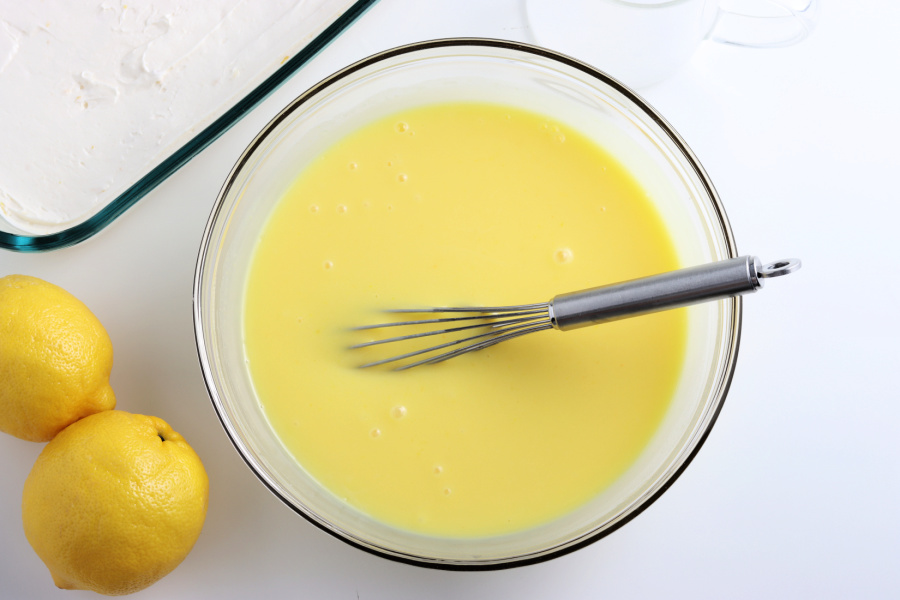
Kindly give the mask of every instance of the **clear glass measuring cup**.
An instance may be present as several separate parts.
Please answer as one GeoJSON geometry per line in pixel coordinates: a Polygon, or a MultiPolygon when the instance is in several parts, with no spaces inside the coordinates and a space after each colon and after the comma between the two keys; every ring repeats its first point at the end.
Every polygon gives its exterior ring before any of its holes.
{"type": "Polygon", "coordinates": [[[819,7],[819,0],[525,0],[529,24],[538,44],[556,50],[593,65],[632,87],[644,87],[663,80],[688,61],[700,43],[706,40],[747,47],[772,48],[792,45],[804,39],[813,30],[819,7]]]}

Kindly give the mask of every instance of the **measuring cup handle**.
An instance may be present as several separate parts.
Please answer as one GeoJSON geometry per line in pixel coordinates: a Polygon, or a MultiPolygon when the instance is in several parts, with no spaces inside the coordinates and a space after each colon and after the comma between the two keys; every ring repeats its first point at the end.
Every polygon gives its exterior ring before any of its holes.
{"type": "Polygon", "coordinates": [[[779,0],[722,0],[718,5],[716,16],[707,38],[720,43],[747,47],[768,48],[784,47],[798,43],[807,37],[813,29],[818,16],[819,0],[807,0],[798,6],[791,6],[790,0],[786,2],[779,0]]]}

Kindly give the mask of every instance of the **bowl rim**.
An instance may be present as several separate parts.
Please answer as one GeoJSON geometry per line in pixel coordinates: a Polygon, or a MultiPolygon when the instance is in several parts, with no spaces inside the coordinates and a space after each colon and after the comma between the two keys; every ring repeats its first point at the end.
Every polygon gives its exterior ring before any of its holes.
{"type": "Polygon", "coordinates": [[[582,538],[526,555],[480,562],[462,561],[421,557],[367,543],[356,536],[297,506],[285,496],[253,460],[241,437],[227,417],[219,391],[215,385],[204,335],[203,293],[202,284],[207,265],[207,255],[214,228],[236,176],[273,131],[296,110],[322,91],[362,70],[392,58],[447,47],[467,47],[510,50],[554,61],[598,80],[624,96],[653,121],[684,156],[710,199],[719,233],[723,236],[725,250],[732,258],[739,255],[727,214],[711,180],[694,153],[667,120],[633,90],[601,70],[567,55],[532,44],[502,39],[471,37],[452,37],[415,42],[380,51],[347,66],[322,79],[295,98],[264,126],[243,151],[226,177],[212,208],[200,242],[194,276],[192,300],[195,342],[205,386],[218,419],[239,456],[269,491],[289,508],[319,529],[355,548],[392,561],[427,568],[452,571],[487,571],[508,569],[540,563],[560,557],[585,547],[613,533],[646,510],[671,487],[697,455],[714,427],[732,384],[739,350],[742,327],[742,300],[740,296],[732,298],[733,308],[731,322],[723,325],[734,334],[724,351],[723,378],[716,390],[714,405],[701,424],[692,447],[687,450],[669,474],[652,492],[638,499],[632,509],[582,538]]]}

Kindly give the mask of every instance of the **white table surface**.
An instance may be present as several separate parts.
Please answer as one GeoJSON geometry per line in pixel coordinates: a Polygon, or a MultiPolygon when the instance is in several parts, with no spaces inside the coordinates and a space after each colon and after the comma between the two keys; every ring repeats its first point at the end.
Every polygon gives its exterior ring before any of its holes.
{"type": "MultiPolygon", "coordinates": [[[[532,39],[518,0],[383,0],[266,103],[96,237],[76,247],[33,256],[0,251],[0,275],[23,272],[61,285],[83,300],[105,324],[116,348],[112,380],[120,409],[163,417],[184,435],[201,456],[211,479],[210,509],[203,532],[191,555],[170,575],[136,596],[143,598],[334,598],[359,599],[466,598],[900,598],[900,349],[900,287],[894,251],[900,214],[899,186],[900,6],[887,0],[824,1],[816,31],[801,45],[777,50],[748,50],[705,42],[688,65],[665,82],[640,91],[683,135],[705,166],[725,203],[740,250],[767,258],[801,256],[804,269],[745,302],[743,337],[735,380],[719,420],[698,456],[670,490],[629,525],[587,548],[544,564],[497,572],[443,572],[399,564],[359,551],[313,527],[277,500],[256,479],[227,440],[208,399],[197,360],[192,325],[192,277],[201,233],[222,181],[247,142],[281,106],[318,79],[358,58],[401,43],[455,35],[532,39]]],[[[88,598],[92,593],[58,591],[21,531],[21,486],[42,446],[2,435],[0,444],[0,598],[88,598]]]]}

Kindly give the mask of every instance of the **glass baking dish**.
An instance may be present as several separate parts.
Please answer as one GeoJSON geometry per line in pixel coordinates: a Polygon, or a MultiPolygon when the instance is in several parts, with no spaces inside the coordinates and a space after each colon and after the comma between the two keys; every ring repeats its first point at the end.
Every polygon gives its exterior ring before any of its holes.
{"type": "Polygon", "coordinates": [[[18,91],[0,96],[0,203],[0,248],[24,252],[52,250],[76,244],[97,233],[246,115],[346,29],[377,0],[276,0],[264,3],[223,0],[187,5],[177,1],[101,0],[88,4],[54,0],[38,4],[0,0],[0,88],[18,91]]]}

